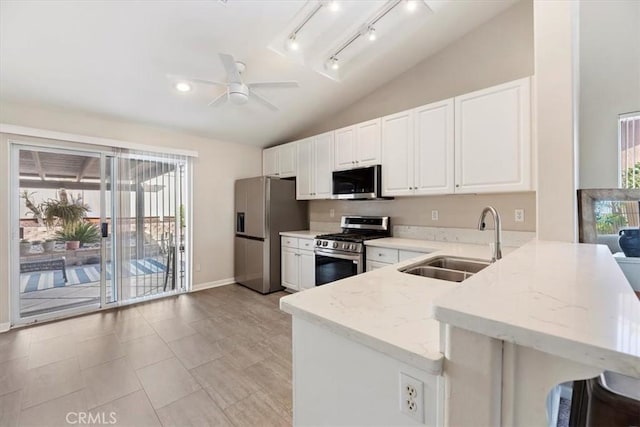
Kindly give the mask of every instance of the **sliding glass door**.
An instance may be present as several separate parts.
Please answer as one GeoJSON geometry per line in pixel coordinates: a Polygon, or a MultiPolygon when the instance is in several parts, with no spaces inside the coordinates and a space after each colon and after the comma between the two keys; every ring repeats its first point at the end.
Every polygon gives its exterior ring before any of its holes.
{"type": "Polygon", "coordinates": [[[186,204],[186,159],[142,153],[62,149],[13,143],[12,148],[13,220],[19,233],[14,235],[12,284],[14,323],[36,321],[178,292],[186,290],[189,277],[186,269],[187,225],[185,220],[186,204]]]}

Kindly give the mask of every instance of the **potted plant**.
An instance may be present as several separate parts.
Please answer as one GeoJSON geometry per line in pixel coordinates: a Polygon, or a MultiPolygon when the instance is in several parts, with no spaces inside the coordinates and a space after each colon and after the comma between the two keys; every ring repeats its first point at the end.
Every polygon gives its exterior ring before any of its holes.
{"type": "Polygon", "coordinates": [[[70,250],[77,249],[87,243],[96,243],[100,241],[101,236],[99,228],[94,224],[86,222],[81,222],[71,226],[64,228],[56,233],[56,236],[61,239],[66,241],[66,247],[70,250]]]}
{"type": "Polygon", "coordinates": [[[49,253],[53,251],[54,250],[56,241],[53,239],[46,239],[42,244],[43,249],[45,253],[49,253]]]}
{"type": "Polygon", "coordinates": [[[20,241],[20,256],[24,256],[30,253],[31,249],[31,243],[29,240],[23,239],[21,240],[20,241]]]}
{"type": "MultiPolygon", "coordinates": [[[[77,236],[78,232],[83,233],[77,229],[82,226],[84,217],[89,210],[88,206],[82,203],[82,199],[79,197],[69,199],[65,189],[59,190],[59,200],[50,199],[43,203],[44,222],[50,229],[57,225],[62,227],[61,231],[56,232],[56,236],[66,241],[66,248],[70,250],[78,249],[83,241],[77,236]]],[[[84,232],[87,232],[85,227],[84,232]]]]}

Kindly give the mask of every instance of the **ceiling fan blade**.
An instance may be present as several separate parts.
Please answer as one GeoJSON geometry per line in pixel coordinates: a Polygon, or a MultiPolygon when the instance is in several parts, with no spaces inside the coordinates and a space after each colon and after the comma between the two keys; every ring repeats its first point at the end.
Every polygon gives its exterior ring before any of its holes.
{"type": "Polygon", "coordinates": [[[235,60],[232,56],[228,54],[224,54],[220,53],[219,55],[228,76],[229,83],[241,83],[240,75],[235,60]]]}
{"type": "Polygon", "coordinates": [[[295,88],[300,87],[299,82],[295,81],[279,81],[277,82],[256,82],[247,84],[248,87],[253,88],[295,88]]]}
{"type": "Polygon", "coordinates": [[[227,100],[228,93],[229,92],[225,91],[224,92],[212,100],[207,106],[210,107],[216,106],[227,100]]]}
{"type": "Polygon", "coordinates": [[[175,83],[184,82],[198,83],[208,85],[222,86],[226,86],[227,84],[223,82],[211,81],[202,79],[187,77],[179,75],[167,74],[167,77],[175,83]]]}
{"type": "Polygon", "coordinates": [[[261,95],[260,95],[254,91],[250,91],[249,94],[256,100],[266,107],[273,111],[278,111],[278,107],[277,107],[261,95]]]}
{"type": "Polygon", "coordinates": [[[199,83],[207,85],[223,86],[227,86],[227,84],[223,82],[212,81],[194,78],[190,78],[192,79],[186,79],[188,80],[195,83],[199,83]]]}

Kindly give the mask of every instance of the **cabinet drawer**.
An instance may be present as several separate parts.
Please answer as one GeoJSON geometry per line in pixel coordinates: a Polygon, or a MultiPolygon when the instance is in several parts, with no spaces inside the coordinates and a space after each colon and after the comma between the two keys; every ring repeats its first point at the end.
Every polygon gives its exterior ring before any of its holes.
{"type": "Polygon", "coordinates": [[[298,248],[299,243],[298,238],[290,237],[286,236],[282,236],[281,239],[281,247],[298,248]]]}
{"type": "Polygon", "coordinates": [[[381,268],[389,266],[391,264],[386,263],[373,261],[371,260],[367,260],[366,265],[366,271],[372,271],[381,268]]]}
{"type": "Polygon", "coordinates": [[[399,260],[400,262],[413,258],[427,254],[428,252],[422,252],[403,250],[399,250],[399,260]]]}
{"type": "Polygon", "coordinates": [[[298,248],[302,249],[303,250],[313,250],[314,246],[313,245],[314,240],[310,239],[299,239],[298,242],[298,248]]]}
{"type": "Polygon", "coordinates": [[[375,247],[368,247],[366,250],[366,256],[368,260],[387,263],[390,264],[394,264],[398,262],[398,250],[394,249],[375,247]]]}

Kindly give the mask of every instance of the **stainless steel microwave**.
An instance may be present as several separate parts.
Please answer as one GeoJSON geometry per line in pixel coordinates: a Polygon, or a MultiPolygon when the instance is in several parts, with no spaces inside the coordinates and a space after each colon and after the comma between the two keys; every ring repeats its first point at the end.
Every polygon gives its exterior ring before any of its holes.
{"type": "Polygon", "coordinates": [[[332,199],[374,199],[381,198],[381,165],[376,165],[368,167],[336,171],[333,172],[332,188],[332,199]]]}

